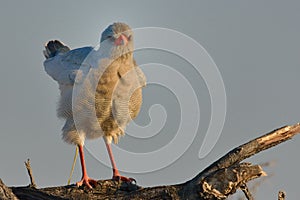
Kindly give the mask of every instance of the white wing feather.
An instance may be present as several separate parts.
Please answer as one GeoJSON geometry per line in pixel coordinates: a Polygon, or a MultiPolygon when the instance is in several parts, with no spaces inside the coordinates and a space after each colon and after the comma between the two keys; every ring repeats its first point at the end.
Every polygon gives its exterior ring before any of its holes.
{"type": "Polygon", "coordinates": [[[82,74],[88,72],[91,66],[86,61],[86,57],[93,51],[94,51],[92,47],[82,47],[84,48],[80,48],[69,51],[65,53],[59,53],[59,54],[45,60],[44,62],[44,66],[45,70],[49,76],[50,76],[55,80],[61,85],[72,85],[76,82],[77,83],[81,82],[82,80],[81,81],[82,74]]]}

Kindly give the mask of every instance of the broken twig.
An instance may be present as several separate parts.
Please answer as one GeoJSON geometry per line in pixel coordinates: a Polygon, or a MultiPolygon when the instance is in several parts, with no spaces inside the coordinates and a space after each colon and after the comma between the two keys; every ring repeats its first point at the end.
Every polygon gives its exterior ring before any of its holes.
{"type": "Polygon", "coordinates": [[[30,159],[27,159],[27,161],[25,161],[25,165],[29,176],[30,178],[30,182],[31,182],[29,186],[29,187],[36,188],[37,188],[37,186],[34,179],[30,163],[30,159]]]}

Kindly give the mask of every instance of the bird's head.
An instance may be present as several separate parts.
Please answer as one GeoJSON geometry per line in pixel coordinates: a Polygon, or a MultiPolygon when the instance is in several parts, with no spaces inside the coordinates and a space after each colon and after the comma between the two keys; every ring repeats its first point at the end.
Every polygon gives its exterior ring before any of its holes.
{"type": "Polygon", "coordinates": [[[133,33],[131,29],[127,24],[118,22],[110,25],[105,29],[101,36],[101,38],[100,43],[101,41],[100,47],[103,51],[107,51],[108,55],[112,58],[117,58],[121,56],[125,55],[129,53],[131,54],[133,51],[133,33]]]}

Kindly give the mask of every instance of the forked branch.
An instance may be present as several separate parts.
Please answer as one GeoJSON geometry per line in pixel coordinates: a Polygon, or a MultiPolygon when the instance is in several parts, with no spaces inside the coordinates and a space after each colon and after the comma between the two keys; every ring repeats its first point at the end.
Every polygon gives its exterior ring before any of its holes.
{"type": "MultiPolygon", "coordinates": [[[[258,153],[290,139],[300,132],[300,122],[294,125],[282,127],[237,147],[232,150],[201,172],[191,180],[181,184],[165,186],[160,186],[149,188],[143,188],[139,186],[122,182],[107,180],[99,180],[97,186],[91,190],[87,188],[78,188],[74,185],[36,189],[32,187],[11,187],[9,190],[4,184],[0,184],[0,197],[3,191],[13,191],[10,195],[14,195],[22,200],[31,199],[46,199],[50,200],[79,199],[102,199],[135,200],[139,199],[148,200],[172,199],[181,200],[190,199],[188,200],[215,199],[226,199],[229,195],[234,194],[236,190],[241,189],[248,199],[253,199],[251,193],[246,185],[248,181],[267,175],[259,165],[253,165],[250,163],[240,163],[245,159],[258,153]]],[[[285,194],[281,192],[278,195],[278,199],[285,199],[285,194]]]]}

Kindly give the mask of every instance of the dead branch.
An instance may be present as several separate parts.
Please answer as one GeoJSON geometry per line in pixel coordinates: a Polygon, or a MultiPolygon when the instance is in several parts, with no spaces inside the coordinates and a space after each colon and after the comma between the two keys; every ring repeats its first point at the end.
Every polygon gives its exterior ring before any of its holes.
{"type": "Polygon", "coordinates": [[[18,200],[18,199],[15,195],[10,188],[9,188],[3,183],[1,179],[0,180],[0,199],[7,199],[18,200]]]}
{"type": "Polygon", "coordinates": [[[24,162],[29,176],[30,178],[30,183],[29,187],[37,188],[37,186],[34,179],[30,163],[30,159],[26,159],[28,160],[24,162]]]}
{"type": "Polygon", "coordinates": [[[254,200],[254,199],[250,191],[249,190],[247,185],[245,184],[244,184],[240,186],[241,189],[245,195],[248,200],[254,200]]]}
{"type": "MultiPolygon", "coordinates": [[[[106,199],[131,200],[141,199],[145,200],[150,199],[167,199],[182,200],[187,199],[191,200],[212,199],[225,199],[230,195],[235,193],[239,188],[243,191],[248,199],[252,199],[252,196],[246,184],[249,181],[267,175],[259,165],[253,165],[250,163],[240,163],[245,159],[258,153],[290,139],[295,135],[300,132],[300,123],[290,126],[286,126],[275,130],[240,146],[234,149],[208,167],[191,180],[181,184],[165,186],[160,186],[149,188],[145,188],[132,184],[110,180],[99,180],[97,186],[91,190],[87,188],[78,188],[74,185],[36,189],[31,187],[11,187],[12,192],[21,200],[32,199],[62,200],[65,199],[106,199]]],[[[284,199],[285,193],[278,193],[278,199],[284,199]]],[[[6,186],[0,184],[0,195],[6,186]]]]}
{"type": "Polygon", "coordinates": [[[278,200],[285,200],[285,197],[286,195],[284,191],[279,191],[278,196],[278,200]]]}

